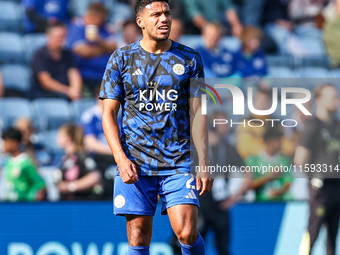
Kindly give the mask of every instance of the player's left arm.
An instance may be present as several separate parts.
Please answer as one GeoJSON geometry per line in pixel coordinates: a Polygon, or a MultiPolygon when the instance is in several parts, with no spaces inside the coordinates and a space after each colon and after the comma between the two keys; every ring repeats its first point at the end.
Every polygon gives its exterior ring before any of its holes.
{"type": "Polygon", "coordinates": [[[194,144],[196,148],[198,156],[199,162],[199,170],[196,176],[196,184],[197,190],[201,190],[200,195],[204,194],[206,192],[211,190],[213,184],[213,180],[211,174],[207,171],[203,172],[202,170],[209,166],[208,140],[208,133],[206,115],[201,115],[201,98],[189,98],[190,115],[191,125],[191,132],[194,144]]]}

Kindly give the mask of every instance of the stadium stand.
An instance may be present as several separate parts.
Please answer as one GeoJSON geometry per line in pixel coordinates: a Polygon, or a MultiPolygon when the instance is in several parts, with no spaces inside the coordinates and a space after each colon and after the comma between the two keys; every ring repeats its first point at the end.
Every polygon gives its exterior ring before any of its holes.
{"type": "Polygon", "coordinates": [[[34,123],[37,129],[41,131],[56,130],[62,125],[73,120],[69,105],[67,101],[63,99],[49,98],[40,98],[32,101],[31,104],[31,108],[33,115],[34,119],[34,123]]]}
{"type": "Polygon", "coordinates": [[[23,63],[24,61],[24,47],[22,42],[22,38],[19,34],[7,32],[1,32],[0,35],[0,62],[7,63],[23,63]]]}
{"type": "Polygon", "coordinates": [[[21,10],[19,5],[13,1],[5,1],[1,2],[0,0],[0,31],[4,31],[21,32],[22,30],[22,24],[20,16],[21,16],[21,10]]]}
{"type": "Polygon", "coordinates": [[[25,66],[21,65],[11,64],[7,64],[9,65],[3,65],[1,68],[1,72],[3,77],[4,85],[5,89],[14,89],[26,94],[27,95],[29,94],[31,87],[30,80],[31,82],[31,72],[29,68],[25,66]]]}
{"type": "Polygon", "coordinates": [[[3,126],[4,129],[8,127],[12,126],[15,120],[20,117],[31,117],[31,113],[29,109],[29,102],[27,99],[17,98],[4,98],[0,100],[0,119],[2,120],[4,127],[3,126]]]}
{"type": "Polygon", "coordinates": [[[82,99],[77,101],[76,101],[72,103],[72,106],[76,122],[81,119],[80,118],[81,114],[87,109],[95,105],[96,104],[96,100],[94,99],[82,99]]]}

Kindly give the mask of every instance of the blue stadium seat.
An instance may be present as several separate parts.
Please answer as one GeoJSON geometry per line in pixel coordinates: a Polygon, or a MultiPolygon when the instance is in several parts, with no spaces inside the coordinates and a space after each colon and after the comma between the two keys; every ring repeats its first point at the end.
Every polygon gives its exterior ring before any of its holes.
{"type": "Polygon", "coordinates": [[[270,67],[269,70],[269,77],[272,78],[296,78],[296,73],[294,71],[287,67],[270,67]]]}
{"type": "Polygon", "coordinates": [[[179,39],[179,43],[183,44],[190,47],[194,49],[198,47],[200,44],[201,40],[201,36],[199,35],[182,35],[179,39]]]}
{"type": "Polygon", "coordinates": [[[82,113],[87,109],[95,105],[96,104],[96,100],[94,99],[83,99],[76,101],[72,103],[72,106],[75,117],[77,121],[77,123],[80,119],[82,113]]]}
{"type": "Polygon", "coordinates": [[[24,38],[23,38],[25,46],[25,58],[28,64],[31,60],[35,51],[46,44],[46,35],[37,33],[38,34],[28,34],[24,35],[24,38]]]}
{"type": "Polygon", "coordinates": [[[34,135],[35,137],[35,142],[41,144],[50,150],[54,153],[61,154],[63,154],[63,150],[58,146],[57,139],[57,135],[58,131],[56,130],[52,130],[50,131],[43,131],[38,133],[34,135]]]}
{"type": "Polygon", "coordinates": [[[225,47],[231,51],[235,51],[234,52],[240,49],[241,45],[240,40],[236,37],[228,36],[224,36],[221,40],[221,44],[225,47]]]}
{"type": "Polygon", "coordinates": [[[12,126],[17,118],[22,117],[31,118],[32,116],[29,106],[29,102],[27,99],[17,98],[4,98],[0,100],[0,120],[1,118],[4,125],[4,129],[5,128],[12,126]]]}
{"type": "Polygon", "coordinates": [[[0,32],[0,62],[9,63],[23,63],[24,59],[24,50],[21,37],[19,34],[6,32],[2,32],[1,34],[0,32]]]}
{"type": "Polygon", "coordinates": [[[31,72],[29,68],[25,66],[21,65],[17,65],[10,64],[2,66],[1,71],[3,77],[4,85],[5,89],[14,89],[18,90],[22,92],[29,92],[31,87],[30,83],[31,79],[31,72]]]}
{"type": "Polygon", "coordinates": [[[316,67],[320,68],[329,69],[330,67],[330,61],[328,57],[326,56],[322,56],[318,57],[307,57],[302,59],[301,61],[302,67],[316,67]]]}
{"type": "Polygon", "coordinates": [[[269,68],[274,67],[284,67],[292,69],[294,69],[294,59],[292,56],[284,55],[270,55],[266,57],[267,65],[268,63],[269,68]]]}
{"type": "Polygon", "coordinates": [[[12,1],[0,1],[0,31],[8,31],[21,32],[22,30],[22,22],[20,16],[20,6],[16,3],[12,1]]]}
{"type": "Polygon", "coordinates": [[[62,125],[72,121],[72,115],[69,108],[69,104],[66,100],[62,99],[54,98],[39,98],[31,101],[31,109],[34,116],[35,124],[38,129],[42,131],[50,130],[54,130],[58,129],[62,125]]]}
{"type": "Polygon", "coordinates": [[[300,78],[334,78],[334,74],[330,71],[324,68],[320,67],[304,67],[306,68],[301,68],[297,69],[297,72],[300,78]]]}

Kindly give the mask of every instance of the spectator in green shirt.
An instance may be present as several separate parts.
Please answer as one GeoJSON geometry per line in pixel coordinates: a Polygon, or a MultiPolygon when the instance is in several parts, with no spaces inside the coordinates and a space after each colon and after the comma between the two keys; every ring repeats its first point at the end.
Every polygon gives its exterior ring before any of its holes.
{"type": "Polygon", "coordinates": [[[231,0],[184,0],[184,6],[186,10],[188,16],[192,21],[197,28],[201,29],[209,23],[220,22],[226,19],[230,24],[232,29],[231,34],[235,36],[240,36],[242,30],[242,26],[239,19],[237,14],[232,5],[231,0]]]}
{"type": "Polygon", "coordinates": [[[2,137],[4,141],[3,148],[4,146],[4,152],[9,154],[10,156],[6,163],[4,167],[5,175],[6,190],[5,195],[5,200],[10,202],[25,201],[33,202],[34,201],[41,201],[45,196],[45,185],[43,180],[38,173],[37,169],[33,162],[28,155],[20,150],[20,146],[22,135],[19,130],[13,128],[9,128],[3,135],[2,137]]]}
{"type": "MultiPolygon", "coordinates": [[[[256,201],[266,202],[273,201],[285,201],[293,199],[292,195],[289,190],[291,184],[293,180],[291,175],[289,172],[285,172],[281,170],[277,171],[269,171],[268,169],[267,173],[263,173],[255,170],[253,173],[254,178],[251,184],[251,188],[255,190],[256,194],[256,201]]],[[[250,167],[255,166],[259,169],[265,167],[269,168],[270,166],[274,168],[275,166],[279,167],[290,166],[290,160],[287,156],[280,154],[281,143],[281,139],[283,135],[280,130],[274,127],[269,127],[263,136],[265,143],[265,148],[255,156],[250,156],[245,160],[245,164],[250,167]]]]}

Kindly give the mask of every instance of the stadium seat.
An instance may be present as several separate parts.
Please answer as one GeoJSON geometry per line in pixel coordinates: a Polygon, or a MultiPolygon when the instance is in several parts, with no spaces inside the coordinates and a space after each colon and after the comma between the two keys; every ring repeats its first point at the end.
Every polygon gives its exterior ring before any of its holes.
{"type": "Polygon", "coordinates": [[[20,6],[16,3],[13,1],[0,1],[0,31],[22,32],[22,24],[20,16],[20,6]]]}
{"type": "Polygon", "coordinates": [[[31,109],[34,116],[35,124],[38,129],[42,131],[53,130],[57,129],[64,124],[72,121],[72,115],[70,112],[69,105],[67,101],[63,99],[51,98],[40,98],[32,101],[31,104],[31,109]]]}
{"type": "Polygon", "coordinates": [[[241,45],[240,40],[236,37],[228,36],[224,36],[221,40],[221,44],[225,47],[231,51],[236,51],[240,49],[241,45]]]}
{"type": "Polygon", "coordinates": [[[179,39],[179,43],[181,43],[194,49],[198,47],[196,46],[199,46],[201,41],[201,36],[199,35],[182,35],[179,39]]]}
{"type": "Polygon", "coordinates": [[[307,57],[302,59],[301,62],[302,67],[315,67],[329,69],[330,67],[330,61],[328,57],[324,56],[325,57],[307,57]]]}
{"type": "Polygon", "coordinates": [[[1,71],[3,77],[4,85],[5,89],[13,89],[26,93],[30,91],[31,72],[29,68],[25,66],[21,65],[17,65],[10,64],[2,66],[1,71]]]}
{"type": "Polygon", "coordinates": [[[334,78],[334,74],[330,71],[324,68],[318,67],[304,67],[306,68],[301,68],[297,69],[298,76],[301,78],[334,78]]]}
{"type": "Polygon", "coordinates": [[[95,105],[96,104],[96,100],[94,99],[83,99],[76,101],[72,103],[72,107],[73,109],[74,115],[77,121],[79,121],[82,113],[87,109],[95,105]]]}
{"type": "Polygon", "coordinates": [[[41,144],[47,148],[55,153],[62,154],[63,154],[63,150],[58,146],[57,139],[57,135],[58,131],[56,130],[52,130],[50,131],[43,131],[38,133],[34,135],[35,139],[35,143],[41,144]]]}
{"type": "Polygon", "coordinates": [[[46,35],[37,33],[38,34],[30,34],[24,35],[23,42],[24,40],[25,50],[25,58],[28,64],[31,60],[35,51],[46,44],[46,35]]]}
{"type": "Polygon", "coordinates": [[[269,70],[269,77],[272,78],[296,78],[296,73],[294,71],[287,67],[270,67],[269,70]]]}
{"type": "Polygon", "coordinates": [[[0,100],[0,120],[1,118],[5,129],[11,126],[12,126],[17,118],[22,117],[31,118],[32,114],[31,114],[29,106],[29,102],[27,99],[17,98],[4,98],[0,100]]]}
{"type": "Polygon", "coordinates": [[[24,59],[24,50],[21,37],[19,34],[6,32],[2,32],[1,34],[0,32],[0,62],[7,63],[23,63],[24,59]]]}
{"type": "Polygon", "coordinates": [[[267,65],[268,63],[269,68],[274,67],[285,67],[290,69],[294,69],[294,59],[292,56],[284,55],[270,55],[266,57],[267,65]]]}

